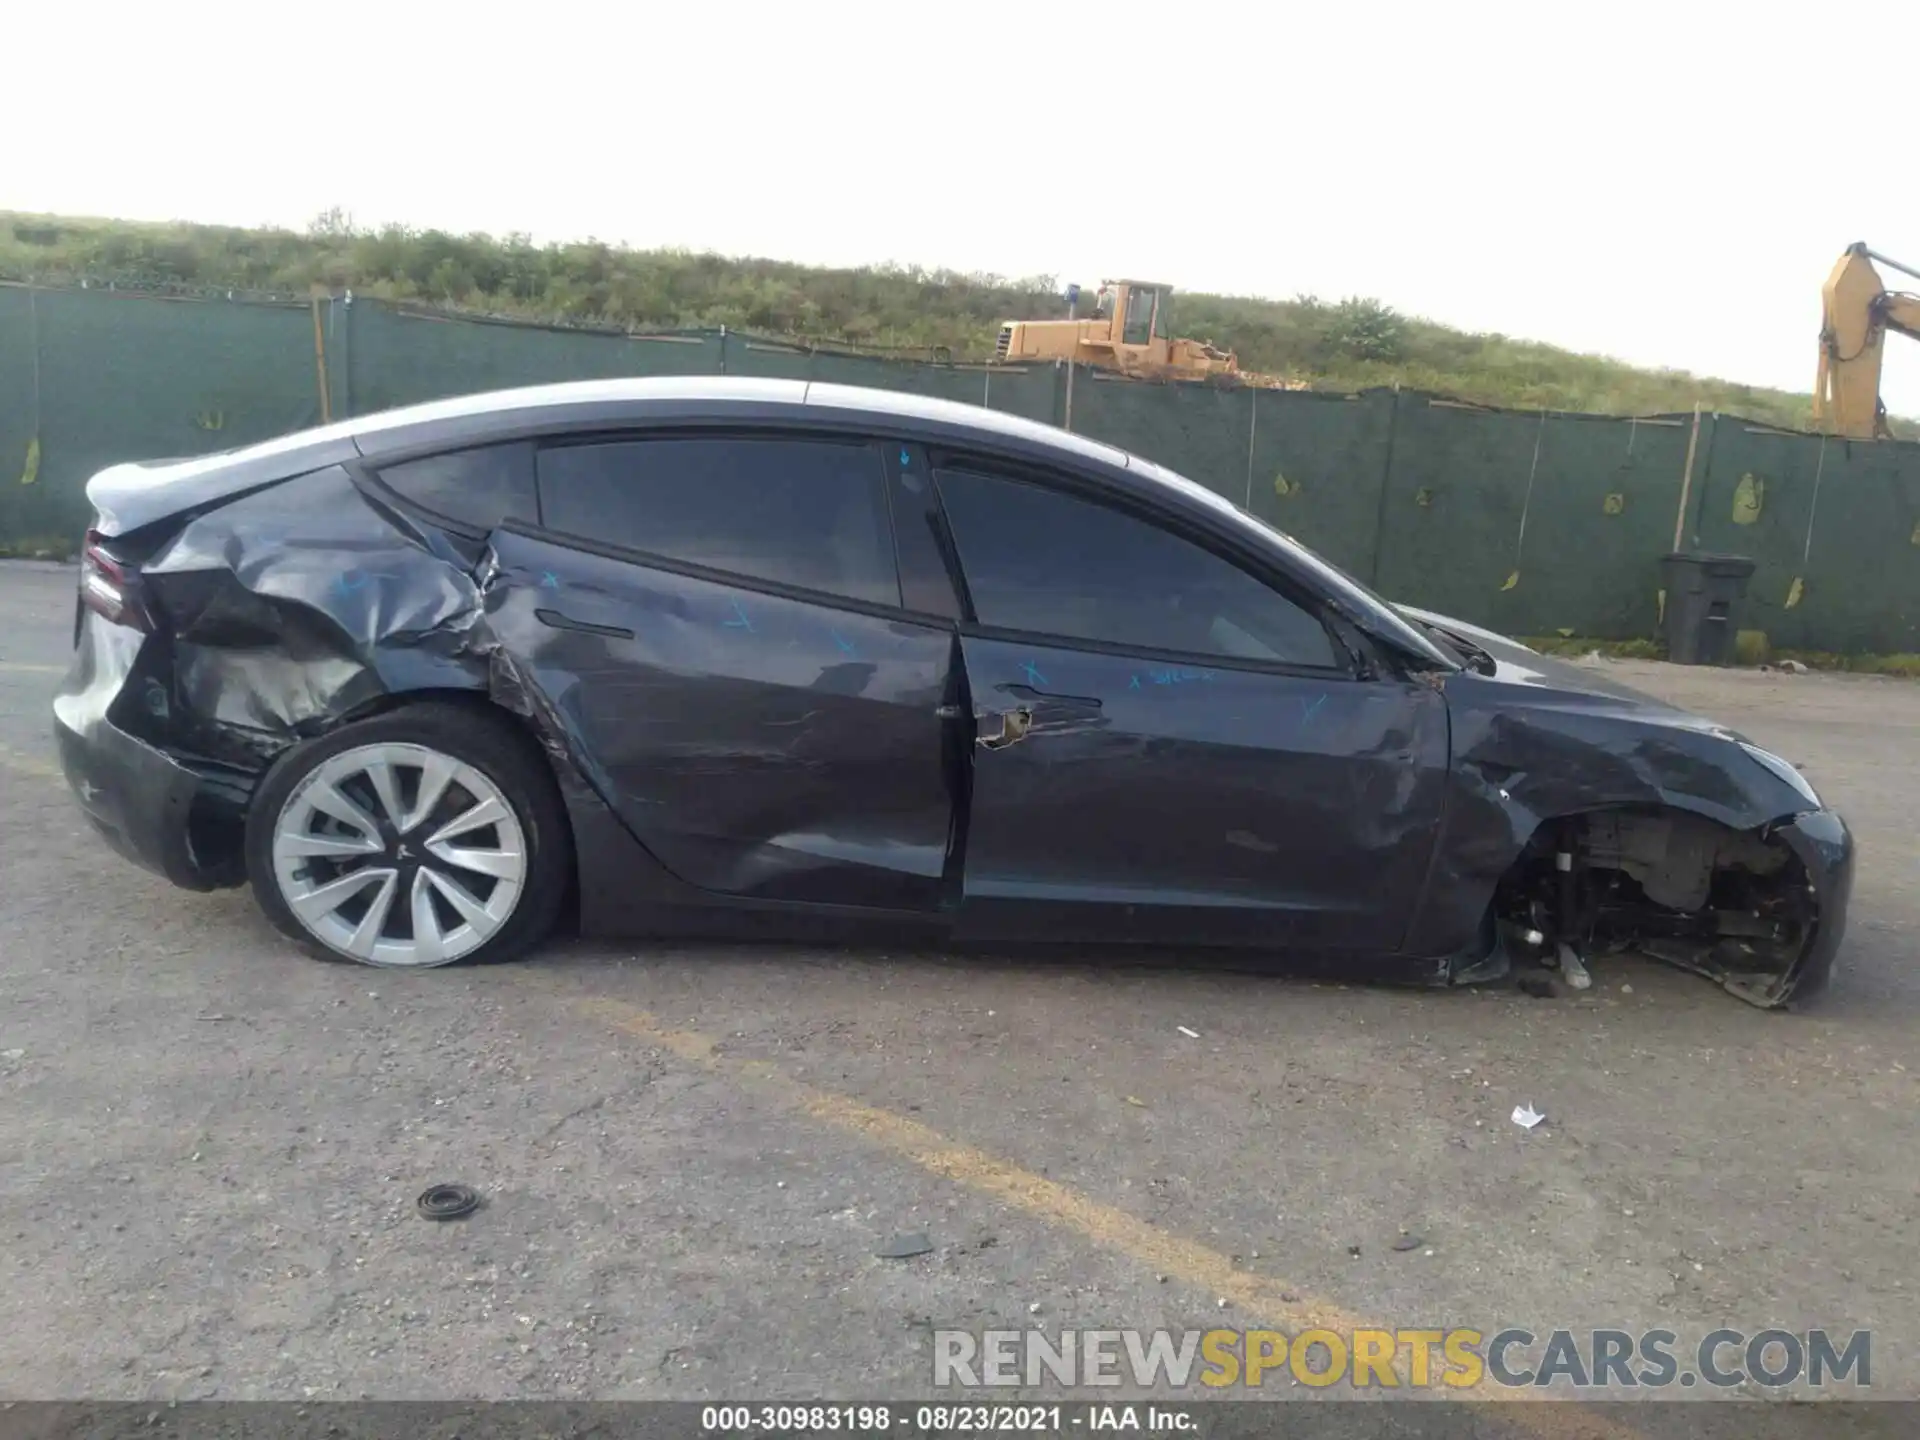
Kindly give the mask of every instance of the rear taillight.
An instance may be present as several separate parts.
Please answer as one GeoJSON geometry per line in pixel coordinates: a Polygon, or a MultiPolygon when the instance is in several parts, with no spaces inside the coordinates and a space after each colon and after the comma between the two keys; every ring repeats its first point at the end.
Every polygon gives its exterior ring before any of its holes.
{"type": "Polygon", "coordinates": [[[90,530],[86,536],[81,558],[80,589],[82,604],[108,621],[142,631],[150,631],[151,625],[140,596],[140,582],[137,565],[112,556],[98,532],[90,530]]]}

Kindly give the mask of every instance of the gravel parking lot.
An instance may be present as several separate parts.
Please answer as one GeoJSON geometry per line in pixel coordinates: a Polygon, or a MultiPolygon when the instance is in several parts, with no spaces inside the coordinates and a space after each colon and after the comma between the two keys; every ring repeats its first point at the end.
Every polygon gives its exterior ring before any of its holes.
{"type": "Polygon", "coordinates": [[[1438,994],[1227,970],[1174,954],[1010,957],[563,941],[528,963],[405,974],[314,962],[274,937],[244,892],[192,897],[122,863],[87,831],[57,775],[46,710],[70,649],[73,571],[16,563],[0,570],[0,830],[7,858],[0,991],[0,1398],[854,1398],[927,1392],[933,1327],[1280,1325],[1320,1319],[1391,1326],[1872,1329],[1875,1392],[1920,1396],[1916,1090],[1920,685],[1867,677],[1707,672],[1620,662],[1620,677],[1732,723],[1799,764],[1850,819],[1863,845],[1850,936],[1832,992],[1806,1014],[1762,1014],[1701,980],[1642,961],[1599,962],[1593,991],[1542,1001],[1506,987],[1438,994]],[[442,1179],[475,1185],[485,1208],[458,1224],[424,1223],[413,1197],[442,1179]],[[921,1230],[935,1248],[916,1260],[876,1258],[890,1236],[921,1230]],[[1508,1116],[1523,1101],[1550,1117],[1527,1135],[1508,1116]]]}

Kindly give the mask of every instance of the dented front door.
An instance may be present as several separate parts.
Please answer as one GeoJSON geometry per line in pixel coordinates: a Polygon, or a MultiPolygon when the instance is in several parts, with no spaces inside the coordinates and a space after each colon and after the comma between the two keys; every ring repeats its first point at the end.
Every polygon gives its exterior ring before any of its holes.
{"type": "Polygon", "coordinates": [[[935,910],[945,899],[953,811],[948,756],[952,632],[858,609],[748,589],[502,530],[491,538],[497,572],[487,587],[488,624],[504,643],[507,662],[555,714],[580,769],[641,843],[670,871],[703,890],[744,897],[908,911],[935,910]]]}
{"type": "Polygon", "coordinates": [[[962,641],[975,727],[962,923],[980,931],[1041,928],[1098,938],[1392,949],[1399,944],[1426,870],[1440,815],[1447,758],[1447,723],[1443,697],[1424,685],[1187,664],[972,635],[962,641]]]}

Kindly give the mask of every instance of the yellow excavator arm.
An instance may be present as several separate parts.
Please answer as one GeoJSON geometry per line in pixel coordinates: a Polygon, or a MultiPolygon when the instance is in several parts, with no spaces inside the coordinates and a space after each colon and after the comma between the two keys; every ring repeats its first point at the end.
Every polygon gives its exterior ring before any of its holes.
{"type": "Polygon", "coordinates": [[[1823,314],[1814,405],[1815,424],[1829,433],[1851,438],[1884,438],[1890,434],[1879,394],[1885,336],[1889,330],[1920,340],[1920,296],[1886,290],[1874,262],[1920,280],[1920,272],[1872,251],[1862,242],[1851,245],[1831,272],[1822,292],[1823,314]]]}

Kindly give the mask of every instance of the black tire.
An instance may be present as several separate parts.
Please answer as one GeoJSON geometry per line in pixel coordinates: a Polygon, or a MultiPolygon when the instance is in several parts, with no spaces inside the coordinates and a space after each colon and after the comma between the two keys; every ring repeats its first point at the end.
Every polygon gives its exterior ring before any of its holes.
{"type": "Polygon", "coordinates": [[[270,767],[255,790],[249,810],[244,847],[247,871],[257,903],[273,926],[315,957],[343,963],[374,964],[334,949],[309,932],[294,915],[281,892],[273,865],[274,826],[298,784],[320,764],[339,753],[373,743],[421,744],[477,768],[500,789],[521,825],[528,861],[523,891],[512,914],[494,935],[452,964],[514,960],[542,942],[553,929],[570,892],[574,861],[571,831],[547,760],[514,722],[478,706],[429,700],[355,722],[291,748],[270,767]]]}

